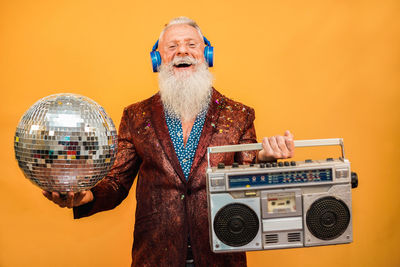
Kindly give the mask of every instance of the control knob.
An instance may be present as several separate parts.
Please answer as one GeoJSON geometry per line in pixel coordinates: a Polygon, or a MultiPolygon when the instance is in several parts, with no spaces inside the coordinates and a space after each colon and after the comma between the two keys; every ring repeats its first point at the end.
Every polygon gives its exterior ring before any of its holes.
{"type": "Polygon", "coordinates": [[[357,188],[358,186],[358,177],[357,173],[353,172],[351,172],[351,182],[352,188],[357,188]]]}

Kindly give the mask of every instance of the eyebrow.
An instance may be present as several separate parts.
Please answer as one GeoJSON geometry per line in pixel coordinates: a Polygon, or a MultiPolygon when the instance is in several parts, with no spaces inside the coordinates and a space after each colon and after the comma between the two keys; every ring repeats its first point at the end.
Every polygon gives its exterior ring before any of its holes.
{"type": "MultiPolygon", "coordinates": [[[[186,42],[191,41],[196,41],[196,39],[192,38],[187,38],[182,41],[186,42]]],[[[167,44],[171,43],[175,43],[180,41],[178,40],[170,40],[172,41],[167,42],[167,44]]]]}

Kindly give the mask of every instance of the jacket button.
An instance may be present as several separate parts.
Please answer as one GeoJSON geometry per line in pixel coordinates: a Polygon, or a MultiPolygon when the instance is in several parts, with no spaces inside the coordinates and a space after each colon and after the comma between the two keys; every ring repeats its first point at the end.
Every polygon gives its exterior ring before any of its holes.
{"type": "Polygon", "coordinates": [[[192,192],[191,193],[191,189],[187,189],[187,195],[190,196],[192,192]]]}

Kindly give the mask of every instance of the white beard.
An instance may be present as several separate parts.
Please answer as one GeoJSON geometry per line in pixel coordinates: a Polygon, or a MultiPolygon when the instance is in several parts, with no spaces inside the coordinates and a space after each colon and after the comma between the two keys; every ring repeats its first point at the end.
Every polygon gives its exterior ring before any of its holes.
{"type": "Polygon", "coordinates": [[[212,74],[209,71],[205,62],[196,64],[195,60],[192,58],[187,57],[181,58],[176,57],[170,65],[161,65],[159,75],[159,83],[161,99],[165,109],[171,115],[184,121],[189,121],[194,120],[199,113],[208,106],[210,101],[213,78],[212,74]],[[177,62],[181,62],[183,61],[195,64],[195,68],[194,72],[189,71],[181,71],[174,74],[173,65],[177,62]]]}

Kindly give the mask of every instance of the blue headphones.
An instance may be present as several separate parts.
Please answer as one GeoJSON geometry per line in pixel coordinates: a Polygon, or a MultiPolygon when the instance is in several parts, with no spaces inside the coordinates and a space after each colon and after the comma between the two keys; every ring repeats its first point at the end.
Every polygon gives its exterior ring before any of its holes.
{"type": "MultiPolygon", "coordinates": [[[[157,40],[157,41],[153,47],[151,52],[150,53],[152,64],[153,72],[158,72],[158,69],[161,64],[161,57],[159,51],[156,51],[158,47],[158,44],[159,40],[157,40]]],[[[206,46],[204,49],[204,55],[205,59],[208,64],[209,67],[213,67],[213,49],[214,49],[211,45],[211,43],[205,38],[207,37],[203,37],[204,42],[206,46]]]]}

